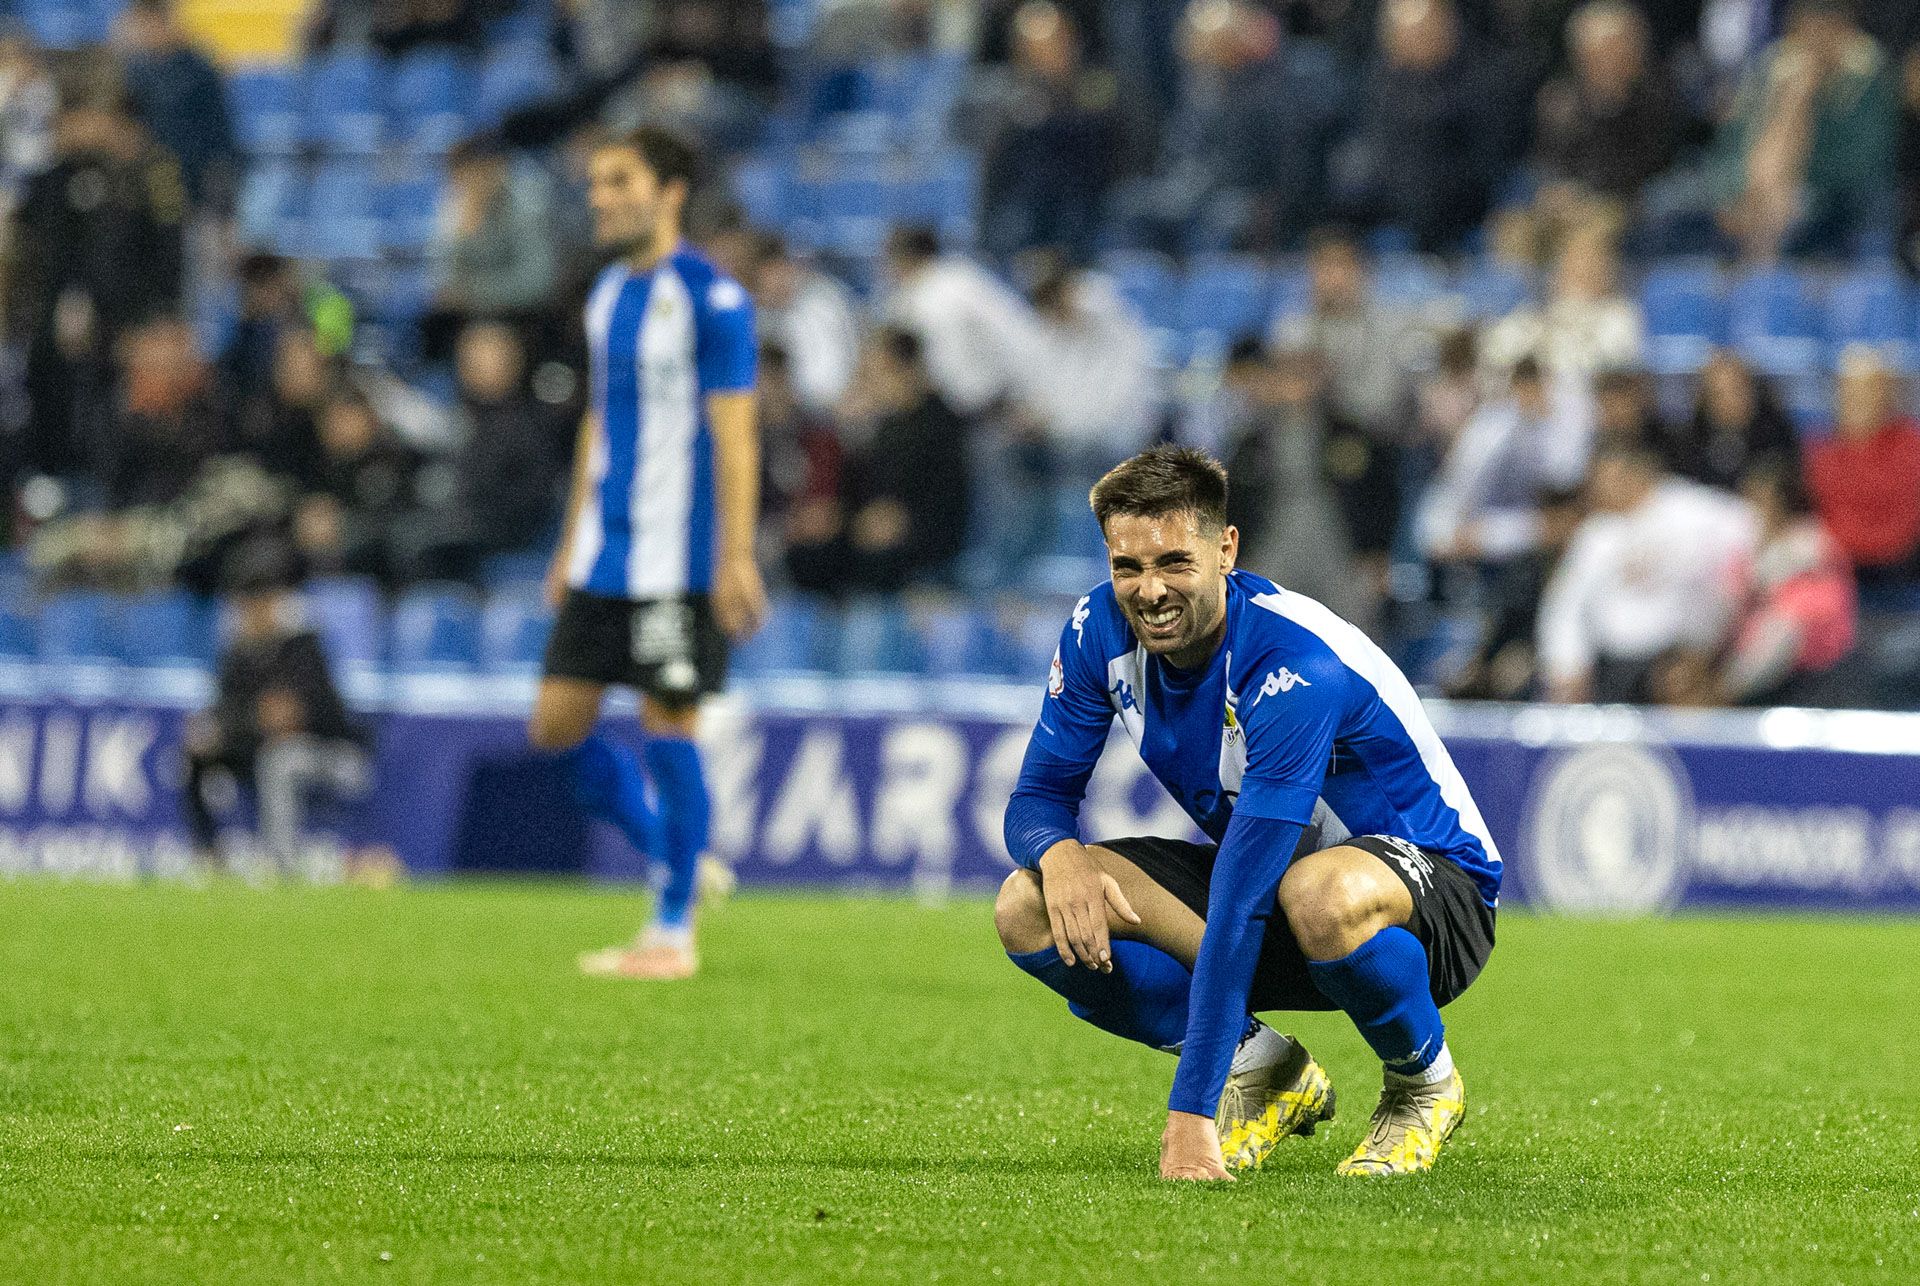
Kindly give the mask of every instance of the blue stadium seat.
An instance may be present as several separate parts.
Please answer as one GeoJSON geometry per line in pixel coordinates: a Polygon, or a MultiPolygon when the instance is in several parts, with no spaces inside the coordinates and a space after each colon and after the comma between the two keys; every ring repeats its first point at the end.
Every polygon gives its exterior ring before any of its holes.
{"type": "Polygon", "coordinates": [[[1293,265],[1274,271],[1272,282],[1271,309],[1268,321],[1269,329],[1276,323],[1289,319],[1304,317],[1312,308],[1312,282],[1304,266],[1293,265]]]}
{"type": "Polygon", "coordinates": [[[750,221],[757,226],[768,228],[783,227],[792,214],[791,183],[791,167],[774,156],[761,155],[748,159],[734,168],[731,177],[733,193],[750,221]]]}
{"type": "Polygon", "coordinates": [[[411,255],[424,253],[433,235],[445,186],[440,174],[432,172],[391,179],[379,187],[375,200],[375,215],[379,223],[379,240],[388,254],[411,255]]]}
{"type": "Polygon", "coordinates": [[[1181,283],[1172,263],[1165,256],[1146,251],[1111,251],[1101,257],[1100,267],[1114,282],[1120,294],[1149,326],[1164,329],[1178,329],[1181,321],[1181,283]]]}
{"type": "Polygon", "coordinates": [[[511,112],[554,94],[561,89],[561,77],[543,43],[514,42],[497,45],[488,52],[480,68],[469,111],[470,120],[477,126],[496,126],[511,112]]]}
{"type": "Polygon", "coordinates": [[[538,673],[552,626],[552,615],[536,592],[507,591],[490,595],[481,612],[479,628],[479,660],[482,669],[488,673],[528,675],[538,673]]]}
{"type": "Polygon", "coordinates": [[[424,49],[405,56],[395,70],[388,87],[389,137],[418,152],[445,152],[467,132],[469,113],[475,98],[476,75],[471,65],[459,55],[448,49],[424,49]]]}
{"type": "Polygon", "coordinates": [[[1036,682],[1047,674],[1072,608],[1072,601],[1066,601],[1064,606],[1041,603],[1027,605],[1013,614],[1003,627],[1007,646],[1007,673],[1013,678],[1036,682]]]}
{"type": "Polygon", "coordinates": [[[819,184],[815,196],[823,234],[822,247],[857,258],[868,258],[878,254],[884,244],[888,228],[889,186],[885,178],[870,167],[851,166],[842,172],[819,184]]]}
{"type": "Polygon", "coordinates": [[[893,602],[881,599],[858,599],[847,605],[840,622],[837,667],[841,673],[920,673],[924,667],[924,659],[915,640],[904,608],[893,602]]]}
{"type": "Polygon", "coordinates": [[[16,592],[10,591],[0,598],[0,660],[15,661],[29,660],[38,655],[38,631],[35,617],[25,608],[24,591],[16,592]]]}
{"type": "Polygon", "coordinates": [[[1263,334],[1272,310],[1272,278],[1265,264],[1255,257],[1235,255],[1219,255],[1199,257],[1190,266],[1182,290],[1181,314],[1183,328],[1190,332],[1211,332],[1230,342],[1244,335],[1263,334]]]}
{"type": "Polygon", "coordinates": [[[393,617],[391,658],[395,669],[402,672],[459,673],[474,670],[479,660],[480,612],[472,594],[461,585],[422,585],[405,592],[396,604],[393,617]]]}
{"type": "Polygon", "coordinates": [[[482,562],[481,580],[490,591],[532,587],[537,588],[542,585],[550,562],[550,549],[534,549],[490,555],[482,562]]]}
{"type": "Polygon", "coordinates": [[[979,198],[979,167],[972,155],[950,149],[934,153],[892,187],[890,217],[897,221],[931,223],[951,245],[971,244],[978,218],[979,198]]]}
{"type": "Polygon", "coordinates": [[[1838,346],[1859,343],[1873,344],[1894,365],[1909,372],[1916,367],[1916,344],[1920,339],[1920,315],[1911,285],[1898,271],[1888,268],[1859,270],[1834,280],[1829,289],[1827,304],[1827,336],[1838,346]]]}
{"type": "Polygon", "coordinates": [[[1800,273],[1783,267],[1752,273],[1734,284],[1728,298],[1728,336],[1730,343],[1761,371],[1777,377],[1823,365],[1826,357],[1824,320],[1813,284],[1800,273]]]}
{"type": "Polygon", "coordinates": [[[1456,289],[1461,299],[1465,316],[1471,320],[1484,321],[1501,318],[1531,301],[1533,286],[1526,275],[1514,269],[1495,265],[1476,265],[1463,270],[1456,283],[1456,289]]]}
{"type": "Polygon", "coordinates": [[[1395,252],[1380,254],[1375,263],[1373,273],[1373,288],[1375,297],[1383,302],[1406,308],[1423,308],[1444,297],[1447,292],[1447,283],[1444,271],[1434,260],[1422,255],[1395,252]]]}
{"type": "Polygon", "coordinates": [[[41,610],[39,639],[41,659],[52,662],[85,663],[105,663],[117,660],[121,653],[121,633],[114,600],[108,594],[92,591],[62,593],[46,603],[41,610]]]}
{"type": "Polygon", "coordinates": [[[228,76],[226,83],[235,132],[242,148],[253,155],[276,155],[295,152],[302,142],[302,86],[299,76],[291,69],[275,66],[256,66],[239,69],[228,76]]]}
{"type": "Polygon", "coordinates": [[[1649,367],[1657,373],[1669,374],[1696,371],[1704,364],[1713,349],[1727,341],[1727,311],[1714,269],[1705,266],[1669,265],[1650,270],[1642,283],[1641,300],[1648,335],[1647,354],[1649,367]]]}
{"type": "Polygon", "coordinates": [[[249,246],[275,248],[297,254],[302,252],[310,190],[306,177],[299,165],[291,161],[274,160],[255,163],[249,167],[241,183],[237,201],[237,214],[241,238],[249,246]]]}
{"type": "Polygon", "coordinates": [[[100,44],[108,40],[113,22],[121,7],[121,0],[23,0],[14,7],[13,15],[24,27],[36,44],[49,48],[68,49],[100,44]]]}
{"type": "Polygon", "coordinates": [[[1007,667],[1006,646],[990,619],[981,613],[959,604],[943,604],[919,608],[910,615],[917,647],[927,674],[933,677],[948,677],[1003,674],[1007,667]]]}
{"type": "Polygon", "coordinates": [[[181,590],[139,596],[124,602],[121,657],[133,665],[156,665],[204,666],[212,662],[214,650],[211,608],[206,602],[181,590]]]}
{"type": "Polygon", "coordinates": [[[315,169],[308,199],[304,241],[307,256],[322,259],[370,259],[379,256],[382,228],[378,213],[379,197],[374,165],[358,158],[340,157],[323,163],[315,169]]]}
{"type": "Polygon", "coordinates": [[[833,658],[828,654],[835,645],[819,600],[807,595],[781,594],[771,598],[765,627],[736,649],[731,664],[740,674],[750,676],[795,671],[817,671],[831,669],[833,658]]]}
{"type": "Polygon", "coordinates": [[[304,592],[307,620],[319,636],[332,664],[350,670],[373,670],[381,667],[384,657],[385,631],[384,606],[378,586],[368,577],[335,577],[310,581],[304,592]]]}
{"type": "Polygon", "coordinates": [[[382,91],[387,69],[373,55],[352,51],[335,51],[318,56],[308,67],[304,137],[312,145],[331,152],[374,153],[381,144],[384,124],[380,108],[386,97],[382,91]]]}

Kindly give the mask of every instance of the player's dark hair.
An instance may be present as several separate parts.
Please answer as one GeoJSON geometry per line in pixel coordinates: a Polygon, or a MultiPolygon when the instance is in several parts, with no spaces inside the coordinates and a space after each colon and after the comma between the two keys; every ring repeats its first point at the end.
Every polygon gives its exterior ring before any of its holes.
{"type": "Polygon", "coordinates": [[[1111,517],[1118,515],[1157,517],[1180,513],[1195,513],[1204,532],[1217,532],[1227,524],[1228,477],[1225,468],[1212,456],[1194,448],[1163,445],[1141,452],[1112,469],[1095,484],[1090,493],[1090,505],[1103,531],[1111,517]]]}
{"type": "Polygon", "coordinates": [[[938,235],[933,228],[925,225],[908,225],[897,228],[888,239],[887,250],[890,255],[910,263],[919,263],[931,261],[940,255],[940,245],[938,235]]]}
{"type": "Polygon", "coordinates": [[[694,147],[679,134],[658,126],[644,125],[612,137],[602,146],[627,150],[636,153],[662,186],[679,180],[690,193],[697,186],[700,175],[699,156],[694,147]]]}

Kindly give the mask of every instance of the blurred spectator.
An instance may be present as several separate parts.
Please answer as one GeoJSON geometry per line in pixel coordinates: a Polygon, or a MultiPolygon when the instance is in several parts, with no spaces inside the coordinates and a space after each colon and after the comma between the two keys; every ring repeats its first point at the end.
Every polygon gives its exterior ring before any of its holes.
{"type": "Polygon", "coordinates": [[[9,217],[22,196],[28,181],[51,165],[54,153],[54,125],[58,104],[57,90],[40,53],[28,38],[17,32],[0,32],[0,218],[9,217]]]}
{"type": "Polygon", "coordinates": [[[777,234],[759,234],[752,238],[749,263],[740,277],[751,284],[760,332],[766,342],[782,350],[792,375],[793,390],[810,412],[829,412],[846,392],[859,356],[860,322],[851,292],[836,279],[794,256],[777,234]]]}
{"type": "Polygon", "coordinates": [[[1240,420],[1229,429],[1224,455],[1231,480],[1230,518],[1242,533],[1241,564],[1322,601],[1352,621],[1369,621],[1384,582],[1385,556],[1398,517],[1392,454],[1334,411],[1327,401],[1322,363],[1309,351],[1291,349],[1268,357],[1256,340],[1236,345],[1224,375],[1244,407],[1240,420]],[[1356,558],[1374,575],[1356,575],[1356,558]]]}
{"type": "Polygon", "coordinates": [[[1920,426],[1898,408],[1896,378],[1872,350],[1854,347],[1843,354],[1835,394],[1835,421],[1830,435],[1808,442],[1805,463],[1806,479],[1818,513],[1866,583],[1914,580],[1920,545],[1920,426]]]}
{"type": "Polygon", "coordinates": [[[1576,486],[1585,474],[1593,426],[1581,395],[1564,376],[1557,379],[1532,356],[1521,359],[1512,370],[1507,396],[1483,404],[1448,448],[1421,505],[1416,522],[1416,536],[1423,555],[1434,562],[1496,567],[1538,549],[1542,538],[1541,495],[1576,486]]]}
{"type": "Polygon", "coordinates": [[[561,507],[560,493],[566,465],[559,433],[551,409],[534,399],[524,388],[525,354],[514,331],[499,322],[469,326],[459,338],[456,361],[464,439],[452,462],[451,484],[427,511],[402,523],[396,534],[396,573],[401,580],[477,579],[482,557],[550,544],[561,507]]]}
{"type": "Polygon", "coordinates": [[[1162,141],[1159,166],[1151,177],[1131,185],[1118,200],[1118,214],[1134,238],[1169,250],[1214,251],[1245,245],[1292,246],[1325,216],[1328,199],[1326,182],[1330,151],[1350,109],[1351,77],[1330,51],[1312,41],[1289,38],[1271,13],[1245,0],[1193,0],[1183,26],[1182,75],[1179,105],[1162,141]]]}
{"type": "Polygon", "coordinates": [[[1566,28],[1566,41],[1572,64],[1568,74],[1549,83],[1538,96],[1536,148],[1550,186],[1541,196],[1547,206],[1565,208],[1597,197],[1630,211],[1646,182],[1668,169],[1675,159],[1687,124],[1685,109],[1662,67],[1649,59],[1647,25],[1640,11],[1624,0],[1593,0],[1581,8],[1566,28]]]}
{"type": "Polygon", "coordinates": [[[1900,206],[1900,252],[1910,274],[1920,274],[1920,45],[1908,52],[1901,66],[1901,109],[1898,145],[1895,164],[1900,206]]]}
{"type": "Polygon", "coordinates": [[[1037,320],[1036,341],[1025,353],[1020,386],[1020,408],[1047,445],[1053,458],[1051,469],[1065,484],[1089,487],[1116,462],[1144,446],[1161,412],[1151,343],[1144,327],[1108,278],[1099,273],[1072,269],[1058,256],[1045,256],[1031,298],[1037,320]]]}
{"type": "Polygon", "coordinates": [[[534,168],[515,165],[509,156],[492,143],[478,142],[459,148],[449,159],[449,188],[429,250],[435,270],[435,308],[442,316],[441,326],[456,330],[468,320],[520,316],[549,304],[556,282],[556,249],[550,225],[550,201],[544,173],[534,168]]]}
{"type": "Polygon", "coordinates": [[[1121,170],[1125,140],[1117,79],[1106,69],[1085,64],[1081,36],[1070,17],[1050,0],[1028,0],[1014,14],[1012,64],[1003,71],[985,73],[978,131],[985,148],[982,203],[982,248],[1001,257],[1034,245],[1060,245],[1079,258],[1091,249],[1108,188],[1121,170]]]}
{"type": "Polygon", "coordinates": [[[116,32],[122,55],[122,73],[137,116],[159,143],[170,151],[179,163],[189,201],[196,206],[210,203],[223,210],[230,201],[238,159],[223,82],[217,69],[190,41],[174,13],[174,0],[131,0],[120,18],[116,32]]]}
{"type": "Polygon", "coordinates": [[[608,110],[608,123],[617,129],[654,123],[700,139],[710,147],[729,152],[746,147],[758,136],[780,88],[780,70],[768,26],[768,6],[764,0],[658,0],[648,7],[650,21],[639,64],[644,70],[637,84],[608,110]]]}
{"type": "Polygon", "coordinates": [[[415,458],[386,431],[366,397],[349,389],[334,392],[322,406],[319,422],[321,469],[316,485],[301,498],[294,513],[294,535],[307,566],[318,574],[354,573],[388,577],[391,573],[389,534],[395,521],[412,508],[415,458]]]}
{"type": "Polygon", "coordinates": [[[1660,416],[1654,385],[1648,373],[1638,368],[1605,370],[1593,379],[1591,392],[1592,436],[1596,442],[1646,447],[1657,452],[1674,436],[1660,416]]]}
{"type": "Polygon", "coordinates": [[[1787,31],[1748,72],[1715,147],[1714,176],[1722,225],[1752,259],[1769,260],[1784,251],[1835,254],[1851,248],[1860,234],[1891,225],[1891,186],[1898,114],[1895,80],[1884,50],[1856,25],[1844,0],[1795,0],[1789,11],[1787,31]]]}
{"type": "Polygon", "coordinates": [[[1339,413],[1378,440],[1401,437],[1412,393],[1416,338],[1413,318],[1374,299],[1369,265],[1360,244],[1345,232],[1323,228],[1310,238],[1308,261],[1311,283],[1311,302],[1307,314],[1277,321],[1271,343],[1278,348],[1311,348],[1327,362],[1332,403],[1339,413]]]}
{"type": "Polygon", "coordinates": [[[838,504],[844,461],[843,445],[831,419],[808,409],[797,393],[791,363],[785,351],[773,344],[762,347],[757,390],[763,465],[763,514],[777,523],[783,532],[792,527],[805,528],[809,518],[838,504]]]}
{"type": "Polygon", "coordinates": [[[131,327],[177,310],[181,292],[185,198],[176,161],[149,141],[118,100],[86,97],[63,109],[58,119],[56,163],[29,182],[13,221],[14,239],[6,313],[9,329],[27,350],[26,386],[31,405],[28,459],[44,471],[63,472],[78,468],[90,455],[76,430],[76,401],[89,402],[78,425],[103,412],[105,369],[118,338],[131,327]]]}
{"type": "Polygon", "coordinates": [[[1471,327],[1459,327],[1442,334],[1436,342],[1433,369],[1420,378],[1415,394],[1414,441],[1424,452],[1443,452],[1450,447],[1481,406],[1483,389],[1479,357],[1479,333],[1471,327]]]}
{"type": "Polygon", "coordinates": [[[1388,0],[1381,8],[1381,48],[1361,90],[1365,110],[1348,153],[1340,158],[1346,204],[1358,219],[1408,229],[1422,251],[1450,250],[1486,214],[1505,164],[1514,132],[1498,110],[1504,98],[1487,62],[1464,41],[1453,0],[1388,0]]]}
{"type": "Polygon", "coordinates": [[[1668,676],[1669,697],[1682,703],[1718,705],[1824,705],[1833,694],[1826,676],[1852,651],[1858,626],[1858,607],[1853,578],[1844,553],[1812,513],[1808,498],[1794,470],[1776,461],[1760,465],[1742,480],[1740,489],[1759,519],[1759,544],[1749,563],[1738,569],[1744,604],[1727,653],[1711,663],[1681,664],[1668,676]]]}
{"type": "Polygon", "coordinates": [[[788,570],[795,584],[805,589],[837,595],[849,592],[895,593],[921,582],[946,582],[967,542],[972,491],[969,456],[971,428],[934,387],[920,340],[910,331],[884,327],[867,344],[853,397],[857,408],[874,415],[873,429],[849,461],[839,506],[809,511],[793,528],[788,550],[788,570]]]}
{"type": "Polygon", "coordinates": [[[267,471],[305,489],[318,485],[325,467],[317,427],[320,410],[332,390],[334,374],[328,359],[320,351],[312,330],[289,327],[278,332],[272,355],[269,384],[238,401],[235,416],[234,448],[256,459],[267,471]]]}
{"type": "Polygon", "coordinates": [[[1667,476],[1656,453],[1638,446],[1608,446],[1596,455],[1590,486],[1591,514],[1582,521],[1546,589],[1539,618],[1538,646],[1541,671],[1552,699],[1560,701],[1644,702],[1653,698],[1656,672],[1678,652],[1715,652],[1725,640],[1735,606],[1729,587],[1734,564],[1750,555],[1757,539],[1755,517],[1745,502],[1721,492],[1667,476]]]}
{"type": "Polygon", "coordinates": [[[239,312],[226,347],[220,358],[220,376],[229,394],[242,404],[271,389],[281,337],[288,328],[305,324],[301,287],[294,264],[276,255],[254,252],[244,257],[239,266],[239,312]]]}
{"type": "Polygon", "coordinates": [[[881,311],[890,323],[914,334],[920,340],[928,378],[944,403],[959,414],[971,417],[983,415],[1017,392],[1027,356],[1037,343],[1036,318],[1024,300],[974,261],[959,254],[941,254],[936,235],[927,228],[909,227],[896,230],[887,245],[887,265],[893,284],[881,311]]]}
{"type": "Polygon", "coordinates": [[[297,608],[289,593],[296,577],[291,551],[266,541],[237,551],[228,580],[235,633],[219,660],[214,705],[189,723],[186,739],[186,808],[198,857],[208,867],[222,866],[217,815],[235,802],[242,786],[257,795],[260,842],[282,876],[295,875],[309,801],[315,794],[344,799],[360,796],[368,788],[370,768],[362,730],[354,724],[335,685],[318,637],[299,623],[297,608]]]}
{"type": "Polygon", "coordinates": [[[417,47],[440,44],[476,48],[484,37],[486,22],[511,10],[513,0],[320,0],[308,14],[306,34],[310,47],[374,45],[388,56],[398,56],[417,47]]]}
{"type": "Polygon", "coordinates": [[[184,494],[204,465],[227,447],[226,426],[208,365],[199,356],[191,327],[176,318],[152,321],[129,333],[123,343],[122,403],[105,448],[109,462],[106,474],[108,506],[117,509],[170,503],[184,494]]]}
{"type": "Polygon", "coordinates": [[[1474,652],[1445,685],[1448,697],[1466,700],[1520,700],[1532,697],[1537,678],[1535,636],[1545,591],[1585,513],[1579,489],[1561,488],[1544,491],[1538,498],[1538,540],[1531,548],[1493,568],[1484,583],[1480,604],[1481,624],[1474,652]]]}
{"type": "Polygon", "coordinates": [[[1717,350],[1702,370],[1692,417],[1684,429],[1670,433],[1662,447],[1669,466],[1676,474],[1705,484],[1732,490],[1756,467],[1767,461],[1798,479],[1800,447],[1794,425],[1769,388],[1741,358],[1729,349],[1717,350]]]}
{"type": "Polygon", "coordinates": [[[1546,302],[1541,306],[1526,305],[1491,326],[1483,336],[1482,351],[1493,368],[1504,370],[1523,354],[1536,354],[1550,370],[1583,373],[1638,364],[1644,340],[1644,324],[1638,302],[1621,292],[1619,266],[1611,229],[1603,222],[1591,221],[1570,231],[1561,246],[1546,302]]]}

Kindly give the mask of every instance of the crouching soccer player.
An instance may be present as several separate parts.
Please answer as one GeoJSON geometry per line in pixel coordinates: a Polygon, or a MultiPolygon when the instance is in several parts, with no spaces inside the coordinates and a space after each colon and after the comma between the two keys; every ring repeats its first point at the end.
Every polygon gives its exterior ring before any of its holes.
{"type": "Polygon", "coordinates": [[[998,933],[1013,962],[1065,997],[1074,1014],[1111,1033],[1179,1054],[1160,1159],[1163,1178],[1218,1179],[1262,1162],[1279,1140],[1332,1118],[1335,1098],[1325,1073],[1299,1044],[1252,1018],[1253,1011],[1344,1009],[1385,1065],[1385,1086],[1367,1136],[1339,1169],[1350,1176],[1426,1171],[1462,1117],[1464,1097],[1438,1012],[1474,980],[1492,949],[1501,859],[1474,802],[1404,676],[1369,639],[1322,604],[1235,567],[1239,535],[1225,521],[1227,475],[1217,462],[1195,451],[1159,447],[1124,462],[1095,485],[1090,498],[1108,547],[1112,579],[1081,600],[1061,638],[1043,707],[1006,814],[1007,844],[1018,865],[995,904],[998,933]],[[1215,845],[1146,838],[1081,842],[1076,811],[1117,714],[1150,769],[1215,845]]]}

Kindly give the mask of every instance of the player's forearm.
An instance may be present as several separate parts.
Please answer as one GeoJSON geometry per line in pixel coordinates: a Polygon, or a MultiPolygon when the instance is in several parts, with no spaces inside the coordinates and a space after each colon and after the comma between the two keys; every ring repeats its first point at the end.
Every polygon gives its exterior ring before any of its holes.
{"type": "Polygon", "coordinates": [[[714,394],[709,407],[713,431],[720,526],[720,551],[723,557],[753,557],[759,518],[760,451],[756,405],[752,394],[714,394]]]}
{"type": "Polygon", "coordinates": [[[580,515],[585,505],[590,484],[591,459],[596,423],[591,414],[584,417],[578,434],[565,512],[555,558],[564,563],[568,558],[580,515]]]}
{"type": "Polygon", "coordinates": [[[1169,1110],[1212,1116],[1229,1073],[1235,1049],[1246,1028],[1251,987],[1269,919],[1274,913],[1278,884],[1292,858],[1304,826],[1299,823],[1235,815],[1215,863],[1202,942],[1194,966],[1187,1031],[1169,1100],[1169,1110]]]}
{"type": "Polygon", "coordinates": [[[1093,770],[1093,763],[1082,764],[1062,758],[1031,742],[1005,813],[1003,828],[1009,855],[1019,865],[1034,870],[1048,849],[1063,840],[1078,839],[1078,810],[1093,770]]]}

